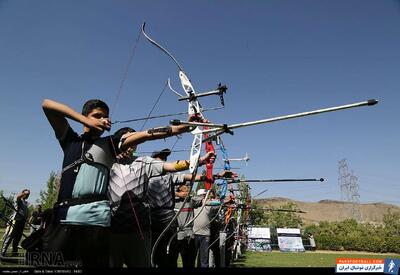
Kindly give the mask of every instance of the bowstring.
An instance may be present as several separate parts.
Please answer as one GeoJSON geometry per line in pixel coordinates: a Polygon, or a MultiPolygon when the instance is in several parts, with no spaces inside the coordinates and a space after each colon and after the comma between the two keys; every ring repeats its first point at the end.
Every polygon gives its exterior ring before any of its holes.
{"type": "MultiPolygon", "coordinates": [[[[110,111],[109,119],[111,120],[113,112],[116,110],[116,107],[123,89],[125,82],[127,78],[130,67],[136,53],[136,50],[140,40],[141,35],[141,31],[139,31],[139,33],[132,47],[131,53],[128,62],[126,66],[119,86],[117,92],[114,102],[110,111]]],[[[122,170],[121,165],[117,158],[116,159],[117,153],[114,144],[110,136],[112,147],[115,155],[116,161],[119,167],[127,194],[133,214],[139,230],[140,235],[142,240],[144,240],[144,236],[133,204],[128,188],[126,185],[125,178],[122,170]]]]}
{"type": "Polygon", "coordinates": [[[137,46],[138,46],[141,35],[141,31],[139,31],[139,33],[132,47],[131,53],[127,64],[124,71],[123,76],[118,89],[117,92],[117,94],[113,103],[110,114],[110,120],[114,111],[116,110],[117,102],[118,102],[123,89],[123,87],[127,78],[130,67],[131,64],[136,53],[137,46]]]}
{"type": "Polygon", "coordinates": [[[167,85],[167,82],[166,82],[161,92],[155,102],[151,110],[145,120],[141,128],[140,127],[140,131],[142,131],[147,123],[149,119],[152,114],[152,113],[157,105],[161,97],[166,89],[167,85]]]}

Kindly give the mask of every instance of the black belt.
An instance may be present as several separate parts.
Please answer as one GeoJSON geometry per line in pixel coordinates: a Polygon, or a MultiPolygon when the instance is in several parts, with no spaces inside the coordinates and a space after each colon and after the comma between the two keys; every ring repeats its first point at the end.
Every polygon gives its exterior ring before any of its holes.
{"type": "Polygon", "coordinates": [[[68,207],[78,205],[85,204],[98,201],[108,200],[108,197],[105,195],[93,195],[95,196],[90,196],[78,198],[72,198],[61,201],[63,202],[57,203],[55,204],[53,208],[55,209],[63,207],[68,207]]]}

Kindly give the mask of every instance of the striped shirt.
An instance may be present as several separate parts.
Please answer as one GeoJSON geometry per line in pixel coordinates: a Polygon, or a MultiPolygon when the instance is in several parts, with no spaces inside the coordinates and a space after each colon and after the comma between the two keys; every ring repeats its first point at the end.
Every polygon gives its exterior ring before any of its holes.
{"type": "Polygon", "coordinates": [[[158,221],[165,222],[170,220],[175,214],[174,210],[175,202],[175,185],[182,184],[185,182],[184,178],[184,174],[180,173],[167,173],[167,174],[160,176],[150,178],[149,183],[149,201],[151,209],[151,217],[153,221],[158,221]]]}
{"type": "Polygon", "coordinates": [[[141,230],[148,230],[150,227],[150,206],[148,200],[148,184],[150,177],[159,176],[163,174],[163,162],[158,161],[149,157],[143,156],[137,158],[129,164],[115,163],[111,169],[108,193],[111,205],[112,216],[111,221],[112,230],[115,232],[130,232],[138,228],[136,216],[140,224],[141,230]]]}

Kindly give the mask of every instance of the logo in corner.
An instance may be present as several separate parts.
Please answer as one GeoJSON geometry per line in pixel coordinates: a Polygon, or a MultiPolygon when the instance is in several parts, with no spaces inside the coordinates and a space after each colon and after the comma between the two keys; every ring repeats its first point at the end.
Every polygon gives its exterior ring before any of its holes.
{"type": "Polygon", "coordinates": [[[384,272],[385,274],[389,274],[398,275],[399,271],[400,261],[400,259],[398,259],[386,258],[384,262],[384,272]]]}

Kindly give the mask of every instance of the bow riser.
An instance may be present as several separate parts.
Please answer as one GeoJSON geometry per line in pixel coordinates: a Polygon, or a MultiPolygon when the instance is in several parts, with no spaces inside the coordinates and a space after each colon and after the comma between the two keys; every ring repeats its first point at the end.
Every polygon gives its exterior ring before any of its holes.
{"type": "Polygon", "coordinates": [[[203,120],[204,118],[202,112],[201,107],[199,103],[195,98],[191,98],[194,94],[195,96],[195,91],[192,84],[187,76],[183,71],[179,71],[179,76],[181,83],[183,89],[188,97],[189,97],[188,102],[189,103],[188,110],[189,115],[198,115],[203,120]]]}
{"type": "Polygon", "coordinates": [[[203,139],[203,135],[198,127],[197,127],[191,132],[194,136],[194,140],[193,138],[192,146],[190,154],[190,162],[189,170],[192,175],[194,171],[197,170],[199,160],[201,152],[202,143],[203,139]]]}

